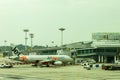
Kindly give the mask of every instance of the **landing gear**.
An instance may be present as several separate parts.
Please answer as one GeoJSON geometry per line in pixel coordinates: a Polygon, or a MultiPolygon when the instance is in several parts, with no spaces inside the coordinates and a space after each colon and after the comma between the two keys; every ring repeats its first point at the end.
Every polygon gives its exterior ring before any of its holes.
{"type": "Polygon", "coordinates": [[[32,66],[39,67],[39,66],[42,67],[42,65],[40,61],[38,60],[36,60],[35,64],[32,66]]]}
{"type": "Polygon", "coordinates": [[[61,64],[64,66],[66,66],[66,63],[64,62],[61,64]]]}
{"type": "Polygon", "coordinates": [[[36,60],[34,65],[31,66],[36,66],[37,68],[39,61],[40,60],[36,60]]]}
{"type": "Polygon", "coordinates": [[[51,64],[47,63],[46,67],[50,67],[50,65],[51,64]]]}

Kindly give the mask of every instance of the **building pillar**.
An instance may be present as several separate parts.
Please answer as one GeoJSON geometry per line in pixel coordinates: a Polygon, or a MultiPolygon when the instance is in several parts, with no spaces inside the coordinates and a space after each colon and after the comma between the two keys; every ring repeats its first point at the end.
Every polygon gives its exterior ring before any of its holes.
{"type": "Polygon", "coordinates": [[[107,56],[104,56],[104,62],[107,63],[107,56]]]}
{"type": "Polygon", "coordinates": [[[104,62],[103,56],[101,56],[101,62],[104,62]]]}
{"type": "Polygon", "coordinates": [[[120,56],[119,55],[117,59],[118,59],[119,62],[120,60],[120,56]]]}
{"type": "Polygon", "coordinates": [[[101,56],[99,54],[98,58],[98,62],[101,62],[101,56]]]}
{"type": "Polygon", "coordinates": [[[117,63],[117,56],[114,56],[114,63],[117,63]]]}

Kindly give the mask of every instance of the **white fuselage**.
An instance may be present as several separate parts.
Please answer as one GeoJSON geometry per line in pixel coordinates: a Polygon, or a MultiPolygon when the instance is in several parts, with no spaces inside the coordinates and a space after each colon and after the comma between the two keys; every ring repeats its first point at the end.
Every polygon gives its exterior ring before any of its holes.
{"type": "Polygon", "coordinates": [[[38,60],[41,61],[47,61],[45,62],[50,61],[57,61],[68,62],[72,62],[73,59],[70,57],[66,55],[20,55],[19,60],[27,62],[34,62],[38,60]]]}

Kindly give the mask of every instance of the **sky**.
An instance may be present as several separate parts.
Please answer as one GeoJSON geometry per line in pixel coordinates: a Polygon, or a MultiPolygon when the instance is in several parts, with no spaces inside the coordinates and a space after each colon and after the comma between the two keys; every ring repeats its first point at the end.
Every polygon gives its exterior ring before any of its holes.
{"type": "Polygon", "coordinates": [[[47,46],[60,45],[61,43],[61,31],[58,29],[62,27],[66,29],[63,32],[63,44],[67,44],[82,41],[91,41],[92,39],[92,33],[101,32],[119,32],[120,30],[120,0],[0,0],[0,46],[3,45],[10,45],[11,43],[16,44],[25,44],[25,34],[24,29],[29,29],[29,31],[27,37],[28,37],[27,44],[30,45],[30,38],[29,34],[32,33],[34,34],[33,43],[33,45],[40,45],[44,46],[49,45],[47,46]],[[6,43],[4,42],[6,39],[6,43]],[[51,42],[54,41],[54,43],[51,42]]]}

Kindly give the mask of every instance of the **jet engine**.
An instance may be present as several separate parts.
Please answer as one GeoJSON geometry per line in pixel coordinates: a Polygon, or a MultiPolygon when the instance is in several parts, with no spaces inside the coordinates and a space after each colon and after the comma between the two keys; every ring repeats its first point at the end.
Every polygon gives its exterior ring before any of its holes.
{"type": "Polygon", "coordinates": [[[54,65],[62,65],[62,62],[60,61],[56,61],[55,60],[54,65]]]}

